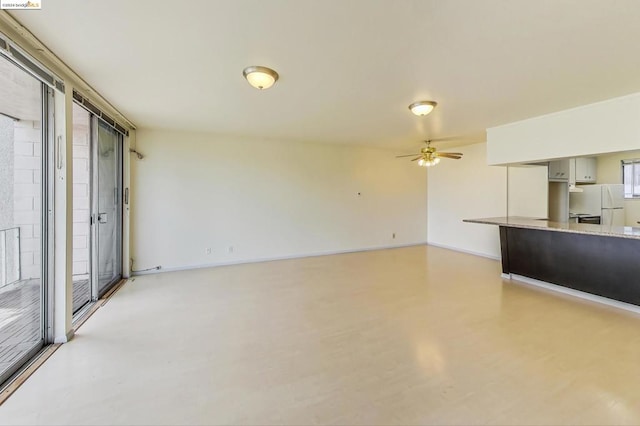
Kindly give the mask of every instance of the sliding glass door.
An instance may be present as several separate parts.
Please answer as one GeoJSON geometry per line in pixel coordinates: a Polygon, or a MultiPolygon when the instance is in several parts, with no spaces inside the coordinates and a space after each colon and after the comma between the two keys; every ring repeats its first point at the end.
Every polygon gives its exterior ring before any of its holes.
{"type": "Polygon", "coordinates": [[[0,55],[0,383],[5,381],[44,345],[47,301],[47,214],[48,151],[47,147],[48,107],[51,94],[49,88],[19,66],[0,55]]]}
{"type": "Polygon", "coordinates": [[[73,290],[73,308],[74,314],[82,312],[82,308],[99,298],[122,278],[122,157],[123,135],[91,112],[78,104],[74,103],[73,116],[74,211],[73,290]]]}
{"type": "Polygon", "coordinates": [[[98,297],[102,295],[114,284],[121,279],[121,237],[122,209],[121,200],[122,196],[121,183],[121,157],[122,135],[112,128],[94,116],[94,131],[95,139],[94,162],[95,166],[93,192],[95,219],[96,255],[94,261],[98,297]]]}

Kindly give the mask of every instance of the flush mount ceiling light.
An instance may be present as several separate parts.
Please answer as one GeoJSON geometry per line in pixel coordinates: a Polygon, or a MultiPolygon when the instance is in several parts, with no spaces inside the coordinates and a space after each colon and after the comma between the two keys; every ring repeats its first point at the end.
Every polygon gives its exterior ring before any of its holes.
{"type": "Polygon", "coordinates": [[[419,101],[413,103],[408,107],[412,113],[418,116],[425,116],[429,114],[435,107],[437,103],[433,101],[419,101]]]}
{"type": "Polygon", "coordinates": [[[277,81],[279,77],[278,73],[274,70],[266,67],[260,66],[249,66],[243,70],[243,75],[251,86],[261,90],[270,88],[277,81]]]}

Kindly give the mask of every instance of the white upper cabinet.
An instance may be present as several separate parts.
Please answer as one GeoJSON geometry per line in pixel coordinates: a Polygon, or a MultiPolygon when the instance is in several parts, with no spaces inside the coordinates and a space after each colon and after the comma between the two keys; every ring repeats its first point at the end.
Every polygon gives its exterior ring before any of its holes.
{"type": "Polygon", "coordinates": [[[550,161],[548,171],[549,169],[549,181],[559,181],[561,182],[568,181],[570,173],[569,159],[564,159],[562,160],[550,161]]]}
{"type": "Polygon", "coordinates": [[[595,157],[583,157],[575,159],[575,183],[595,183],[597,179],[597,161],[595,157]]]}

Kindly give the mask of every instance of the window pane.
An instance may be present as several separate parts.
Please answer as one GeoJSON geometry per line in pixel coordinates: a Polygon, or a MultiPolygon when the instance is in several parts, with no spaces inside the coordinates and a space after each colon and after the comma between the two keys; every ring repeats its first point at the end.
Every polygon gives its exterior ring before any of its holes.
{"type": "Polygon", "coordinates": [[[631,198],[633,195],[633,187],[632,183],[633,179],[633,164],[623,164],[623,171],[624,193],[624,198],[631,198]]]}
{"type": "Polygon", "coordinates": [[[633,164],[633,187],[634,185],[633,191],[633,195],[636,196],[640,196],[640,162],[637,162],[633,164]]]}
{"type": "Polygon", "coordinates": [[[102,216],[97,222],[97,269],[99,293],[100,295],[118,280],[121,275],[120,253],[119,248],[121,243],[120,218],[121,212],[120,195],[119,150],[121,138],[117,132],[100,121],[98,122],[97,143],[98,156],[97,165],[97,202],[98,212],[102,216]]]}
{"type": "Polygon", "coordinates": [[[42,83],[4,58],[0,56],[0,383],[26,361],[33,351],[38,349],[43,343],[42,314],[43,293],[42,274],[42,209],[41,205],[42,181],[42,83]]]}

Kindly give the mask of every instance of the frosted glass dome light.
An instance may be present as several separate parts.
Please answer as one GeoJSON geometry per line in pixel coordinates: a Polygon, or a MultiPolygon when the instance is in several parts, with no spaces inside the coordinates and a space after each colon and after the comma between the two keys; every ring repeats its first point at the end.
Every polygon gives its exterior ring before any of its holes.
{"type": "Polygon", "coordinates": [[[436,107],[437,103],[433,101],[418,101],[420,102],[415,102],[408,106],[412,113],[418,116],[426,116],[436,107]]]}
{"type": "Polygon", "coordinates": [[[269,88],[275,84],[279,77],[278,73],[274,70],[266,67],[260,66],[251,66],[243,69],[243,75],[250,85],[258,89],[263,90],[269,88]]]}

